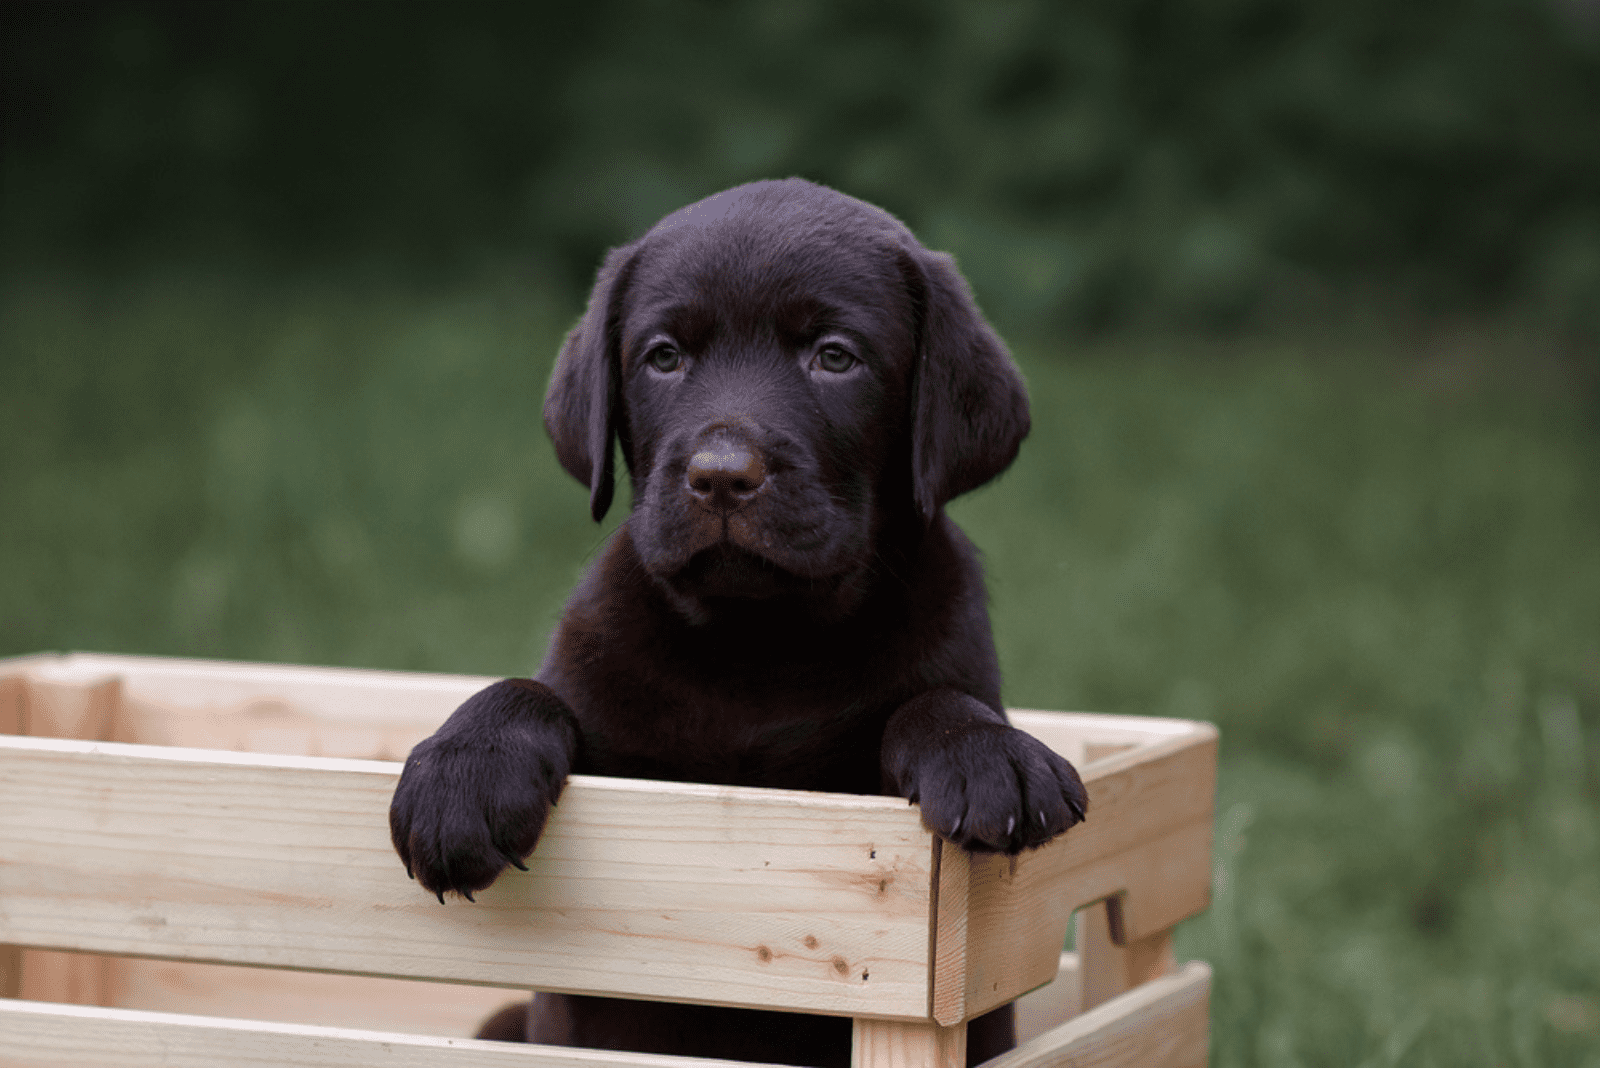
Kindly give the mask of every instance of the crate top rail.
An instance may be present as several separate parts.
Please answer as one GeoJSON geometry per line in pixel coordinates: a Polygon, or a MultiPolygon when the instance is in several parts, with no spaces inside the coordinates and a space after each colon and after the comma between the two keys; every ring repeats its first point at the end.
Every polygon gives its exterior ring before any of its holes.
{"type": "MultiPolygon", "coordinates": [[[[1078,763],[1091,797],[1090,820],[1044,848],[1014,858],[969,855],[930,834],[904,799],[572,776],[525,873],[510,870],[472,903],[441,905],[407,878],[388,841],[387,810],[405,750],[490,679],[71,654],[0,662],[0,945],[825,1013],[856,1018],[857,1062],[896,1063],[952,1058],[967,1020],[1052,980],[1073,911],[1107,899],[1124,962],[1208,905],[1216,733],[1207,723],[1015,710],[1013,721],[1078,763]]],[[[263,1042],[282,1053],[348,1046],[355,1064],[386,1040],[398,1063],[476,1063],[482,1043],[188,1017],[12,1001],[0,1002],[0,1035],[68,1036],[162,1035],[203,1048],[263,1042]]],[[[1206,968],[1146,966],[1158,978],[1116,999],[1134,1019],[1201,1007],[1202,1047],[1206,968]]],[[[486,1046],[509,1063],[680,1063],[682,1059],[486,1046]]],[[[1117,1030],[1088,1013],[1064,1026],[1117,1030]]],[[[1027,1045],[1005,1058],[1027,1064],[1027,1045]]]]}

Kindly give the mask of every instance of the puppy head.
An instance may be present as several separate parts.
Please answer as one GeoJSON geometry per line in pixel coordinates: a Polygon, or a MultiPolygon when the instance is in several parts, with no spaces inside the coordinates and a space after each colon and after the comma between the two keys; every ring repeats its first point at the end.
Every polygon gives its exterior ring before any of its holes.
{"type": "Polygon", "coordinates": [[[564,469],[590,488],[592,515],[602,518],[612,498],[612,443],[619,441],[635,488],[630,532],[649,572],[684,603],[805,593],[849,599],[863,590],[879,532],[899,518],[930,524],[947,501],[987,481],[1008,467],[1028,429],[1027,399],[1020,375],[948,257],[927,250],[895,219],[870,204],[794,179],[740,186],[670,214],[640,240],[610,252],[597,278],[587,312],[562,347],[545,402],[545,423],[564,469]]]}

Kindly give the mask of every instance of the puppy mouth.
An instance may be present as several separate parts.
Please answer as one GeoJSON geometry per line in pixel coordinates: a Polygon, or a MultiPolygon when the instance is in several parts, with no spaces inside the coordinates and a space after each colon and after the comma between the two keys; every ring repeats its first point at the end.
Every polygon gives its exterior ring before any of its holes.
{"type": "MultiPolygon", "coordinates": [[[[646,568],[660,578],[697,587],[704,578],[717,578],[719,587],[731,588],[739,579],[749,580],[752,590],[762,590],[778,579],[801,584],[838,572],[839,540],[826,523],[808,514],[795,516],[754,505],[724,513],[692,502],[647,498],[636,511],[634,526],[646,568]]],[[[807,514],[815,509],[798,509],[807,514]]]]}
{"type": "Polygon", "coordinates": [[[729,542],[720,542],[694,554],[671,579],[671,585],[680,591],[702,597],[763,600],[804,591],[813,584],[811,580],[782,568],[765,557],[729,542]]]}
{"type": "Polygon", "coordinates": [[[645,570],[680,609],[691,616],[702,611],[737,611],[736,605],[769,605],[776,600],[831,603],[842,586],[861,570],[869,532],[870,509],[852,508],[811,479],[788,484],[770,479],[765,491],[740,507],[721,512],[684,493],[670,492],[677,480],[652,479],[629,521],[633,540],[645,570]]]}

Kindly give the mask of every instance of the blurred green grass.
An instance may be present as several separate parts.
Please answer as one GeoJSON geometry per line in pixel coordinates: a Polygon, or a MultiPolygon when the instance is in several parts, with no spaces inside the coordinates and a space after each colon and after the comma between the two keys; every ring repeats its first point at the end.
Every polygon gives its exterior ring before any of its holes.
{"type": "MultiPolygon", "coordinates": [[[[1042,341],[1013,338],[1033,394],[1036,430],[1012,472],[951,509],[985,552],[1009,704],[1211,718],[1223,731],[1214,907],[1181,930],[1179,952],[1213,961],[1215,1065],[1600,1065],[1600,437],[1590,396],[1515,336],[1492,345],[1468,333],[1427,346],[1375,331],[1361,336],[1186,346],[1158,338],[1114,341],[1067,354],[1042,341]]],[[[281,279],[156,270],[130,280],[8,278],[0,301],[0,654],[68,648],[498,674],[532,671],[566,593],[605,534],[586,520],[586,493],[557,469],[538,423],[543,385],[559,336],[576,313],[538,273],[509,266],[453,284],[348,275],[281,279]]]]}

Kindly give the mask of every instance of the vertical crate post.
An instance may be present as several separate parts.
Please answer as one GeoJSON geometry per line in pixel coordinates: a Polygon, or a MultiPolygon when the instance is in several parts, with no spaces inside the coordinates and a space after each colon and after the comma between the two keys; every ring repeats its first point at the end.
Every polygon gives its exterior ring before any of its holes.
{"type": "Polygon", "coordinates": [[[1075,918],[1075,938],[1080,970],[1080,1012],[1086,1012],[1143,983],[1175,971],[1171,929],[1164,929],[1140,939],[1128,940],[1122,932],[1122,899],[1113,897],[1079,911],[1075,918]]]}
{"type": "Polygon", "coordinates": [[[966,1023],[945,1027],[933,1022],[902,1022],[855,1018],[852,1030],[852,1068],[964,1068],[966,1061],[966,1023]]]}

